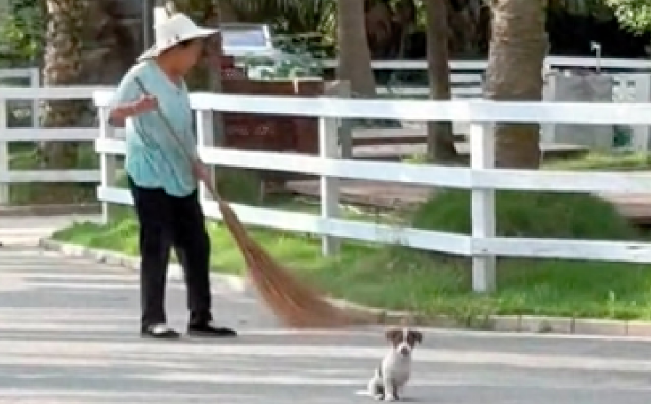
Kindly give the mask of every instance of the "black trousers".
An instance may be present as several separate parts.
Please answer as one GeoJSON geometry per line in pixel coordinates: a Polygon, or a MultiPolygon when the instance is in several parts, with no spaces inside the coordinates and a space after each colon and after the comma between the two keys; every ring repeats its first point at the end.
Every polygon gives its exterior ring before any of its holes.
{"type": "Polygon", "coordinates": [[[183,269],[187,293],[187,305],[190,312],[190,324],[198,324],[212,320],[211,309],[211,296],[209,270],[210,243],[205,224],[205,218],[199,202],[197,191],[186,197],[177,197],[169,195],[161,188],[152,189],[136,186],[132,179],[128,179],[140,227],[139,239],[141,258],[141,307],[142,311],[141,324],[143,328],[156,324],[166,322],[165,305],[165,293],[170,250],[172,246],[183,269]]]}

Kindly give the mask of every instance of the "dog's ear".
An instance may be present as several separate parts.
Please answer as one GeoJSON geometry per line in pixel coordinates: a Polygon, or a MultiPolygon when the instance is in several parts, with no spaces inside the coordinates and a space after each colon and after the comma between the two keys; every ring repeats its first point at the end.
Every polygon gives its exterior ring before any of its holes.
{"type": "Polygon", "coordinates": [[[420,344],[422,344],[423,338],[423,336],[421,332],[417,331],[412,331],[414,339],[414,341],[420,344]]]}
{"type": "Polygon", "coordinates": [[[403,331],[397,328],[390,328],[392,329],[388,329],[385,333],[385,336],[387,340],[393,343],[395,343],[397,339],[401,337],[403,331]]]}

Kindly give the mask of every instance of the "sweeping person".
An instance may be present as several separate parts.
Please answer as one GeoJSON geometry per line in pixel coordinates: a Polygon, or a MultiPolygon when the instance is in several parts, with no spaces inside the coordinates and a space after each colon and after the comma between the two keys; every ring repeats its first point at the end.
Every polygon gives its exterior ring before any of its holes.
{"type": "Polygon", "coordinates": [[[187,90],[183,77],[197,64],[202,53],[203,41],[218,31],[199,27],[184,14],[176,14],[155,27],[155,44],[140,56],[137,64],[128,71],[118,86],[109,115],[109,124],[126,128],[126,154],[125,169],[140,228],[139,240],[141,259],[140,272],[141,314],[141,336],[158,338],[177,338],[181,335],[167,324],[165,309],[165,291],[170,250],[172,246],[184,271],[189,315],[187,330],[188,335],[223,337],[236,336],[236,331],[213,324],[209,270],[210,240],[206,230],[204,216],[198,197],[198,182],[210,180],[208,172],[197,156],[193,117],[187,90]],[[163,115],[184,144],[186,154],[169,135],[169,130],[157,110],[163,115]],[[191,153],[192,161],[188,161],[187,152],[191,153]],[[148,94],[144,93],[139,83],[145,87],[148,94]]]}

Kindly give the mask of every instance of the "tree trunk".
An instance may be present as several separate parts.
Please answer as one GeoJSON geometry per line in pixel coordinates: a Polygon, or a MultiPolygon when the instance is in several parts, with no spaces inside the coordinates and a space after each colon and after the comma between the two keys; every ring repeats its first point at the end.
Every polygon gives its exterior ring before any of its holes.
{"type": "Polygon", "coordinates": [[[367,42],[365,26],[364,0],[338,0],[338,40],[340,48],[338,76],[340,80],[350,80],[351,91],[355,96],[370,97],[376,95],[375,82],[371,65],[370,53],[367,42]]]}
{"type": "MultiPolygon", "coordinates": [[[[427,37],[428,49],[427,53],[429,86],[430,90],[430,98],[436,100],[451,100],[450,71],[449,67],[447,14],[445,0],[427,0],[425,5],[427,17],[427,37]]],[[[457,161],[458,155],[455,148],[452,122],[428,122],[427,129],[427,151],[430,161],[457,161]]]]}
{"type": "MultiPolygon", "coordinates": [[[[45,86],[62,86],[79,84],[83,70],[82,59],[84,26],[89,3],[85,0],[47,0],[48,23],[45,56],[44,76],[43,80],[45,86]]],[[[43,126],[59,128],[79,126],[79,121],[85,107],[85,102],[76,100],[52,100],[44,103],[44,113],[43,126]]],[[[65,142],[53,142],[44,145],[44,151],[45,165],[49,168],[74,168],[77,162],[77,144],[65,142]]]]}
{"type": "MultiPolygon", "coordinates": [[[[545,20],[544,10],[541,2],[530,0],[493,0],[491,6],[493,15],[492,32],[484,93],[484,97],[491,100],[538,101],[542,99],[543,80],[542,73],[546,45],[544,24],[545,20]]],[[[539,123],[530,124],[497,124],[496,129],[496,163],[498,167],[513,168],[527,168],[536,169],[540,166],[539,123]]]]}

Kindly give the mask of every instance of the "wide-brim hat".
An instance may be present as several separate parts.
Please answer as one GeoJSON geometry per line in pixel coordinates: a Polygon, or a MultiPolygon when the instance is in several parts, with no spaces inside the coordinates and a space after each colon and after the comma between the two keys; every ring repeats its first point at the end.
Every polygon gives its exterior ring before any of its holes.
{"type": "Polygon", "coordinates": [[[145,51],[138,57],[138,61],[154,58],[158,56],[165,51],[175,46],[184,41],[202,38],[206,38],[219,32],[220,30],[201,27],[197,26],[190,18],[183,14],[178,13],[173,15],[164,21],[158,24],[154,27],[155,33],[155,42],[153,46],[145,51]]]}

